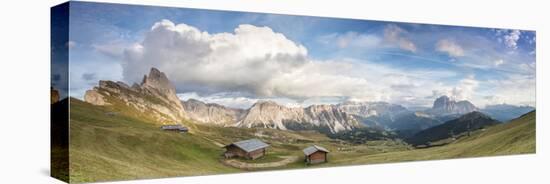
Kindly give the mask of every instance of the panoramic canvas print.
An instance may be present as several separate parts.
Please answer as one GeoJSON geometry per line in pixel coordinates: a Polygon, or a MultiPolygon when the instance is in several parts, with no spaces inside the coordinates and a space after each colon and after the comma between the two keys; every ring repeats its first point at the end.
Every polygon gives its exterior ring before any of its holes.
{"type": "Polygon", "coordinates": [[[226,11],[82,2],[70,2],[51,8],[51,133],[51,176],[67,182],[89,182],[219,174],[288,169],[312,168],[534,153],[536,149],[536,32],[531,30],[455,26],[226,11]]]}

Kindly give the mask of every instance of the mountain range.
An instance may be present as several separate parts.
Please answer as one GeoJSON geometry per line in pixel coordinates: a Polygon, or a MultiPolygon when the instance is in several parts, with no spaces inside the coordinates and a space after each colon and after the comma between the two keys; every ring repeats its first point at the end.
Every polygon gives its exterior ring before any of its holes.
{"type": "Polygon", "coordinates": [[[489,106],[485,109],[479,109],[468,101],[455,101],[446,96],[441,96],[435,100],[432,108],[421,111],[412,111],[401,105],[384,102],[346,102],[335,104],[312,105],[307,107],[287,107],[272,101],[258,101],[247,109],[232,108],[213,103],[207,103],[194,99],[182,101],[177,97],[175,88],[166,75],[153,67],[147,76],[146,74],[141,83],[130,86],[122,82],[106,81],[99,81],[99,86],[85,92],[84,101],[96,105],[108,105],[132,108],[151,116],[155,123],[166,124],[179,123],[185,120],[193,120],[193,122],[210,125],[229,127],[258,128],[269,128],[285,130],[316,130],[320,132],[331,134],[341,132],[367,128],[389,131],[394,131],[405,137],[412,136],[419,132],[457,118],[462,115],[476,111],[485,112],[501,121],[506,121],[517,117],[526,111],[528,112],[535,108],[524,106],[519,107],[510,105],[502,106],[489,106]]]}

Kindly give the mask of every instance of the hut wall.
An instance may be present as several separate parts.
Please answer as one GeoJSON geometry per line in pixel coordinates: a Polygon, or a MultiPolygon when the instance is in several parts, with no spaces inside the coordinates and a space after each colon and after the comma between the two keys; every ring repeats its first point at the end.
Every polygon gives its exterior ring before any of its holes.
{"type": "Polygon", "coordinates": [[[313,164],[326,162],[326,153],[324,152],[318,151],[314,153],[310,155],[309,156],[309,163],[312,163],[313,164]]]}
{"type": "Polygon", "coordinates": [[[256,151],[249,152],[247,157],[250,159],[256,159],[260,157],[264,156],[265,152],[265,148],[261,148],[263,149],[254,150],[256,151]]]}
{"type": "Polygon", "coordinates": [[[246,157],[247,155],[247,153],[243,150],[233,145],[226,147],[227,150],[226,153],[231,153],[239,157],[246,157]]]}

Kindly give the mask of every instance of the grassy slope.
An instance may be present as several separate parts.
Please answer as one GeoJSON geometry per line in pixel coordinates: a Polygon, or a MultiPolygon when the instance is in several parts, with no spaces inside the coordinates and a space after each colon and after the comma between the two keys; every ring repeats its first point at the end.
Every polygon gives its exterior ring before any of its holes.
{"type": "MultiPolygon", "coordinates": [[[[407,146],[390,141],[373,141],[365,145],[351,145],[342,141],[333,140],[322,134],[312,131],[304,131],[298,132],[256,128],[247,129],[240,128],[207,126],[185,122],[191,129],[191,133],[182,135],[177,133],[159,131],[158,125],[150,120],[145,120],[131,109],[125,109],[119,106],[100,107],[89,104],[76,99],[71,99],[70,156],[71,182],[84,182],[179,176],[213,174],[240,172],[240,170],[223,165],[219,160],[224,150],[221,146],[235,141],[252,138],[259,138],[270,144],[268,151],[269,156],[264,159],[258,159],[258,163],[280,159],[275,156],[285,156],[292,155],[303,157],[302,149],[313,144],[321,145],[331,150],[345,149],[335,155],[345,156],[351,152],[366,154],[373,154],[408,149],[407,146]],[[119,112],[114,115],[109,115],[108,112],[119,112]]],[[[301,160],[288,166],[276,169],[305,167],[301,160]]]]}
{"type": "Polygon", "coordinates": [[[383,163],[388,162],[427,160],[457,158],[472,157],[505,155],[518,154],[535,153],[536,149],[536,135],[535,128],[536,124],[535,119],[536,113],[532,112],[506,124],[502,124],[489,128],[484,131],[477,131],[469,137],[462,138],[448,145],[439,147],[435,147],[424,149],[419,149],[408,151],[402,151],[378,154],[345,158],[341,157],[332,158],[330,165],[349,164],[383,163]]]}
{"type": "Polygon", "coordinates": [[[158,126],[138,119],[122,115],[107,115],[108,109],[91,105],[71,98],[70,152],[71,182],[82,182],[129,179],[211,174],[234,172],[238,170],[222,165],[218,160],[223,149],[198,136],[189,134],[183,135],[177,133],[160,131],[158,126]]]}
{"type": "MultiPolygon", "coordinates": [[[[535,113],[530,114],[510,123],[494,126],[486,130],[473,133],[471,137],[462,138],[446,146],[415,150],[401,142],[391,141],[370,141],[365,144],[357,145],[331,139],[322,134],[311,132],[302,132],[284,131],[269,129],[258,129],[226,128],[207,126],[185,122],[191,129],[192,133],[183,135],[175,133],[160,131],[158,125],[142,118],[137,115],[133,116],[132,110],[125,109],[117,106],[109,107],[99,107],[71,98],[71,120],[70,165],[72,182],[115,180],[228,173],[242,171],[223,165],[219,160],[224,149],[219,146],[235,141],[254,137],[262,139],[271,145],[267,153],[271,155],[292,155],[303,157],[302,149],[312,144],[320,145],[331,150],[329,157],[329,163],[313,166],[318,167],[340,165],[363,164],[420,160],[424,160],[526,153],[535,153],[535,113]],[[106,113],[113,111],[117,112],[128,111],[111,116],[106,113]]],[[[304,164],[301,160],[287,166],[274,169],[303,168],[304,164]]]]}

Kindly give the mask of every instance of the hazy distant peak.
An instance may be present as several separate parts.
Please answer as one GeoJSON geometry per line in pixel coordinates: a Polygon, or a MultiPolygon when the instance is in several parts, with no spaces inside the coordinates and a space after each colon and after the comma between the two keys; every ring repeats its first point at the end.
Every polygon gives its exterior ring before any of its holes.
{"type": "Polygon", "coordinates": [[[478,110],[478,108],[470,102],[466,100],[460,101],[456,101],[452,99],[447,96],[441,96],[434,101],[432,109],[430,110],[432,113],[441,114],[463,114],[478,110]]]}

